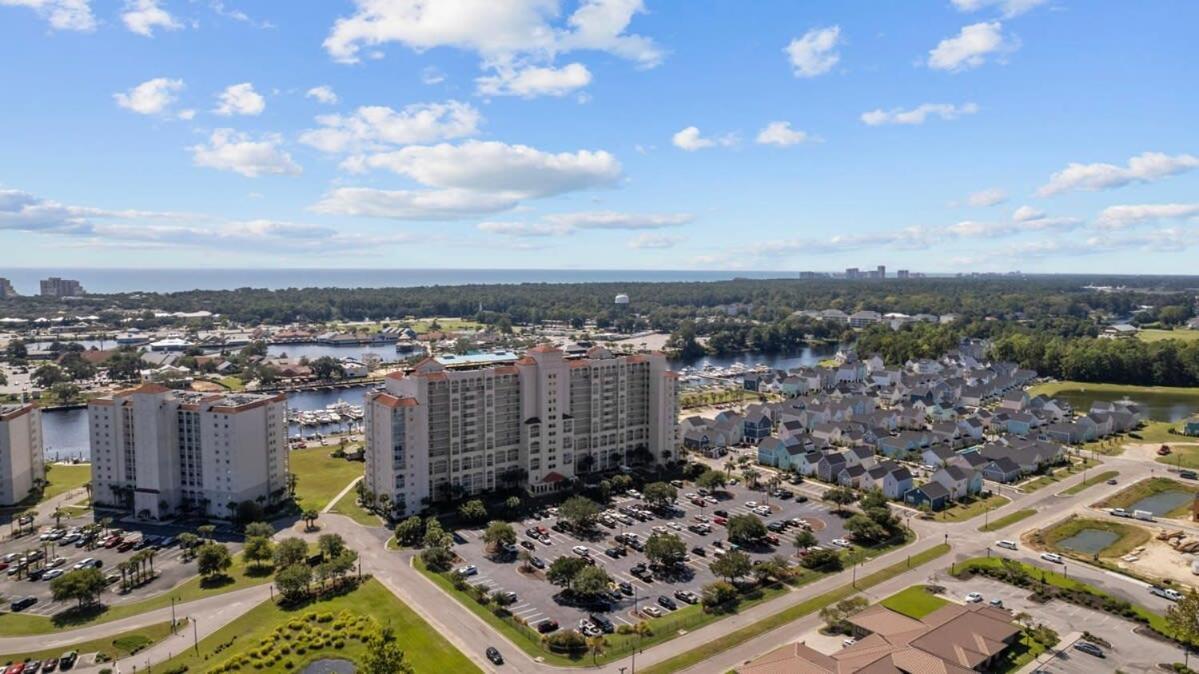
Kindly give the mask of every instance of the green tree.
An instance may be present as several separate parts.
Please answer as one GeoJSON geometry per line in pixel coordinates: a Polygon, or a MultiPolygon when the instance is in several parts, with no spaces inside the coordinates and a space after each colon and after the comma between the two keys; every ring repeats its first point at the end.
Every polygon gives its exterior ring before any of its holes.
{"type": "Polygon", "coordinates": [[[802,529],[796,533],[793,543],[796,548],[803,549],[807,549],[815,546],[818,544],[818,540],[810,530],[802,529]]]}
{"type": "Polygon", "coordinates": [[[605,571],[597,566],[588,565],[579,571],[571,581],[570,589],[579,595],[586,597],[593,597],[607,591],[611,579],[605,571]]]}
{"type": "Polygon", "coordinates": [[[800,564],[806,568],[816,570],[840,570],[842,567],[842,561],[840,555],[833,550],[816,548],[810,550],[802,557],[800,564]]]}
{"type": "Polygon", "coordinates": [[[472,499],[461,504],[458,509],[459,516],[464,520],[471,522],[481,522],[487,519],[488,513],[485,504],[480,500],[476,499],[472,499]]]}
{"type": "Polygon", "coordinates": [[[729,540],[741,545],[755,543],[763,539],[769,533],[765,525],[760,518],[752,514],[730,516],[726,524],[727,535],[729,540]]]}
{"type": "Polygon", "coordinates": [[[696,486],[714,491],[722,490],[728,484],[728,476],[723,472],[709,469],[699,476],[696,480],[696,486]]]}
{"type": "Polygon", "coordinates": [[[748,555],[739,551],[733,551],[724,555],[712,563],[710,567],[713,573],[718,576],[726,579],[731,582],[750,573],[752,564],[748,555]]]}
{"type": "Polygon", "coordinates": [[[282,540],[276,545],[273,554],[273,559],[276,570],[299,564],[305,564],[308,556],[308,545],[304,540],[297,537],[290,537],[282,540]]]}
{"type": "Polygon", "coordinates": [[[367,643],[366,653],[363,658],[363,674],[412,674],[413,668],[406,662],[404,652],[397,643],[394,631],[390,626],[384,626],[379,628],[367,643]]]}
{"type": "Polygon", "coordinates": [[[304,509],[302,516],[306,524],[306,529],[310,531],[315,527],[314,523],[319,517],[320,512],[313,508],[304,509]]]}
{"type": "Polygon", "coordinates": [[[394,532],[395,536],[398,543],[405,546],[411,546],[416,544],[422,534],[423,526],[421,519],[417,516],[411,516],[397,523],[394,532]]]}
{"type": "Polygon", "coordinates": [[[250,523],[245,527],[244,534],[247,538],[252,537],[262,537],[269,538],[275,534],[274,528],[268,523],[259,521],[250,523]]]}
{"type": "Polygon", "coordinates": [[[717,580],[702,587],[701,594],[701,604],[705,609],[712,610],[729,605],[738,598],[738,592],[734,585],[726,581],[721,581],[717,580]]]}
{"type": "Polygon", "coordinates": [[[276,572],[274,582],[286,602],[293,602],[297,601],[305,596],[312,581],[312,570],[305,562],[287,566],[276,572]]]}
{"type": "Polygon", "coordinates": [[[228,549],[225,545],[213,542],[208,542],[198,547],[196,555],[198,572],[204,577],[209,578],[224,574],[232,565],[232,557],[228,549]]]}
{"type": "Polygon", "coordinates": [[[513,527],[509,523],[497,520],[491,522],[483,533],[483,539],[486,545],[493,551],[500,549],[502,546],[515,544],[516,538],[516,533],[513,527]]]}
{"type": "Polygon", "coordinates": [[[506,498],[505,503],[505,507],[510,514],[515,514],[520,508],[522,504],[520,497],[514,495],[506,498]]]}
{"type": "Polygon", "coordinates": [[[676,488],[668,483],[664,482],[656,482],[646,485],[643,491],[643,497],[646,503],[653,507],[660,508],[672,503],[677,499],[678,492],[676,488]]]}
{"type": "Polygon", "coordinates": [[[310,362],[309,367],[314,377],[319,380],[342,379],[345,374],[344,368],[340,361],[330,356],[322,356],[310,362]]]}
{"type": "Polygon", "coordinates": [[[247,562],[259,567],[266,562],[272,560],[273,556],[273,545],[268,537],[257,536],[253,536],[246,539],[244,548],[243,555],[247,562]]]}
{"type": "Polygon", "coordinates": [[[1175,639],[1183,644],[1184,652],[1184,664],[1189,667],[1189,657],[1190,645],[1199,640],[1199,595],[1193,587],[1183,598],[1169,607],[1165,617],[1175,639]]]}
{"type": "Polygon", "coordinates": [[[69,382],[69,378],[58,366],[51,364],[46,364],[39,367],[31,374],[31,378],[35,385],[43,389],[50,389],[56,384],[69,382]]]}
{"type": "Polygon", "coordinates": [[[574,496],[563,502],[559,509],[559,519],[565,521],[573,530],[584,531],[592,528],[600,512],[600,506],[593,501],[581,496],[574,496]]]}
{"type": "Polygon", "coordinates": [[[845,506],[857,500],[857,496],[853,490],[848,487],[843,487],[839,486],[827,490],[823,496],[823,500],[832,502],[837,506],[834,512],[845,513],[845,506]]]}
{"type": "Polygon", "coordinates": [[[80,607],[95,603],[99,597],[106,584],[103,574],[97,569],[93,567],[82,569],[74,570],[52,580],[50,587],[52,595],[55,601],[65,601],[75,599],[80,607]]]}
{"type": "Polygon", "coordinates": [[[323,534],[318,539],[318,547],[324,559],[329,560],[334,559],[346,549],[346,545],[344,539],[338,534],[323,534]]]}
{"type": "Polygon", "coordinates": [[[563,587],[570,587],[576,577],[584,568],[588,568],[587,562],[580,558],[576,557],[563,556],[556,559],[551,563],[546,573],[547,580],[553,584],[563,587]]]}
{"type": "Polygon", "coordinates": [[[28,357],[28,352],[26,344],[21,339],[15,339],[8,343],[5,350],[5,356],[7,360],[15,364],[23,363],[28,357]]]}
{"type": "Polygon", "coordinates": [[[682,564],[687,552],[686,544],[679,536],[669,533],[664,534],[654,533],[647,540],[645,544],[645,555],[652,562],[667,567],[672,567],[682,564]]]}
{"type": "Polygon", "coordinates": [[[866,598],[858,596],[846,599],[821,609],[820,616],[826,623],[830,632],[842,634],[850,634],[853,628],[848,619],[868,606],[869,602],[866,598]]]}
{"type": "Polygon", "coordinates": [[[423,549],[420,554],[422,562],[431,570],[438,572],[447,570],[453,560],[453,554],[447,547],[439,546],[434,546],[423,549]]]}
{"type": "Polygon", "coordinates": [[[423,546],[427,548],[432,547],[439,547],[448,548],[452,542],[452,536],[444,531],[439,520],[433,517],[428,517],[425,522],[425,532],[422,539],[423,546]]]}
{"type": "Polygon", "coordinates": [[[887,538],[890,534],[885,528],[866,515],[858,514],[851,517],[845,524],[845,528],[852,536],[855,541],[867,545],[876,543],[887,538]]]}
{"type": "Polygon", "coordinates": [[[206,541],[212,541],[215,533],[216,527],[210,524],[197,526],[197,534],[206,541]]]}

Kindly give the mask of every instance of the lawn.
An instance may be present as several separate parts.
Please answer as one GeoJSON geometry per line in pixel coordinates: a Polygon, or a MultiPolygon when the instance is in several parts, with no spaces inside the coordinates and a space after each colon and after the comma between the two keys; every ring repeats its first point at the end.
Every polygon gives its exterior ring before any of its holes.
{"type": "Polygon", "coordinates": [[[289,451],[290,469],[297,477],[296,498],[302,509],[313,508],[319,511],[324,509],[347,485],[363,474],[363,463],[329,456],[337,447],[332,445],[289,451]]]}
{"type": "Polygon", "coordinates": [[[1118,476],[1120,472],[1112,470],[1113,471],[1105,471],[1093,476],[1088,477],[1083,481],[1060,492],[1065,495],[1074,495],[1096,484],[1103,483],[1118,476]]]}
{"type": "MultiPolygon", "coordinates": [[[[40,660],[57,657],[72,649],[83,655],[94,653],[102,653],[111,661],[133,654],[163,640],[171,634],[171,625],[168,621],[110,636],[73,643],[47,650],[3,655],[3,661],[21,661],[33,659],[40,660]]],[[[179,619],[184,625],[187,619],[179,619]]]]}
{"type": "Polygon", "coordinates": [[[186,666],[190,671],[217,671],[226,663],[239,662],[241,671],[276,671],[299,670],[312,661],[324,658],[338,658],[360,663],[366,651],[363,638],[373,632],[373,622],[392,627],[409,664],[418,672],[480,672],[473,663],[377,581],[372,579],[344,594],[314,601],[298,608],[286,609],[271,601],[264,602],[200,642],[198,652],[191,650],[163,664],[162,672],[186,666]]]}
{"type": "Polygon", "coordinates": [[[1199,340],[1199,330],[1181,329],[1174,330],[1156,329],[1143,329],[1137,333],[1137,338],[1143,341],[1150,342],[1160,341],[1170,339],[1186,341],[1199,340]]]}
{"type": "Polygon", "coordinates": [[[220,384],[230,391],[244,391],[245,383],[240,377],[234,376],[227,376],[219,379],[220,384]]]}
{"type": "MultiPolygon", "coordinates": [[[[1137,482],[1125,489],[1099,503],[1099,507],[1112,508],[1129,508],[1144,498],[1163,492],[1176,491],[1185,491],[1193,493],[1199,491],[1199,487],[1168,478],[1160,477],[1154,477],[1137,482]]],[[[1173,511],[1164,516],[1168,518],[1185,516],[1190,510],[1191,503],[1187,501],[1173,511]]]]}
{"type": "Polygon", "coordinates": [[[1056,552],[1082,559],[1090,559],[1092,555],[1061,547],[1061,542],[1086,530],[1098,530],[1112,532],[1120,537],[1096,553],[1099,557],[1116,558],[1123,556],[1133,549],[1146,543],[1152,537],[1149,531],[1141,527],[1110,521],[1071,516],[1063,521],[1041,530],[1032,535],[1033,541],[1056,552]]]}
{"type": "Polygon", "coordinates": [[[432,331],[434,322],[438,323],[438,329],[443,332],[454,331],[478,330],[484,328],[483,324],[471,320],[448,317],[439,317],[430,319],[421,319],[414,321],[397,321],[397,325],[407,325],[420,335],[432,331]]]}
{"type": "Polygon", "coordinates": [[[1043,395],[1052,396],[1064,391],[1091,391],[1121,394],[1126,395],[1131,398],[1135,398],[1138,393],[1156,393],[1187,396],[1199,398],[1199,388],[1186,387],[1144,386],[1087,382],[1067,380],[1042,383],[1032,387],[1028,391],[1029,396],[1043,395]]]}
{"type": "Polygon", "coordinates": [[[240,554],[234,556],[234,562],[226,577],[206,581],[197,575],[178,585],[172,590],[141,601],[130,602],[106,606],[98,610],[85,613],[65,612],[52,617],[21,613],[0,613],[0,636],[16,636],[42,634],[93,624],[103,623],[170,606],[172,596],[181,603],[221,594],[271,581],[269,566],[262,571],[247,569],[240,554]]]}
{"type": "Polygon", "coordinates": [[[366,526],[379,526],[383,523],[380,517],[366,510],[358,504],[358,497],[355,490],[351,490],[344,495],[333,507],[330,512],[344,515],[352,519],[359,524],[366,526]]]}
{"type": "Polygon", "coordinates": [[[924,585],[916,585],[901,591],[881,601],[880,604],[887,608],[912,618],[919,619],[950,602],[928,591],[924,585]]]}
{"type": "Polygon", "coordinates": [[[993,520],[982,526],[978,527],[978,531],[985,532],[997,531],[1017,522],[1021,521],[1035,514],[1036,509],[1022,509],[993,520]]]}
{"type": "Polygon", "coordinates": [[[859,579],[856,587],[845,585],[787,608],[763,619],[717,638],[699,647],[642,670],[646,674],[667,674],[691,667],[722,652],[815,612],[829,605],[855,595],[861,590],[877,585],[905,572],[946,554],[951,549],[948,545],[940,544],[910,558],[859,579]]]}
{"type": "Polygon", "coordinates": [[[964,521],[982,515],[989,510],[993,510],[1007,504],[1011,501],[1003,495],[993,494],[985,498],[976,499],[968,503],[959,503],[935,514],[936,521],[955,522],[964,521]]]}
{"type": "Polygon", "coordinates": [[[740,389],[725,389],[717,391],[706,391],[684,392],[679,397],[680,408],[688,408],[740,402],[756,402],[765,397],[757,392],[740,389]]]}
{"type": "Polygon", "coordinates": [[[46,464],[46,478],[48,483],[43,493],[42,502],[71,490],[82,487],[91,480],[91,464],[46,464]]]}
{"type": "Polygon", "coordinates": [[[1092,458],[1085,458],[1080,461],[1071,460],[1069,465],[1055,470],[1047,474],[1029,480],[1019,485],[1019,489],[1025,493],[1030,493],[1068,478],[1088,468],[1098,465],[1098,461],[1092,458]]]}

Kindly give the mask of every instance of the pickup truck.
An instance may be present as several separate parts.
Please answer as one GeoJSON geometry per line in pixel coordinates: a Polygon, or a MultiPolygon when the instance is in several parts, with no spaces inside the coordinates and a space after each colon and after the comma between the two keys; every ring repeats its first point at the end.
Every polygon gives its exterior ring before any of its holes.
{"type": "Polygon", "coordinates": [[[1151,594],[1162,597],[1175,602],[1182,600],[1182,594],[1176,590],[1169,588],[1165,588],[1158,586],[1152,586],[1150,589],[1151,594]]]}

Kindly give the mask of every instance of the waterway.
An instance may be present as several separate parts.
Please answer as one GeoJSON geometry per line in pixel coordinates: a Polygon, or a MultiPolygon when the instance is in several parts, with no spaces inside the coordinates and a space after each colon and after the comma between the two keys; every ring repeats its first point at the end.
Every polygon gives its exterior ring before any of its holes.
{"type": "MultiPolygon", "coordinates": [[[[89,455],[88,419],[86,409],[48,411],[43,413],[43,444],[48,459],[87,459],[89,455]]],[[[689,367],[701,370],[708,365],[723,369],[738,362],[750,368],[762,362],[771,368],[786,369],[814,365],[836,353],[836,345],[819,345],[792,352],[773,354],[744,353],[719,356],[708,356],[692,361],[671,361],[671,368],[689,367]]],[[[288,393],[288,408],[298,410],[322,410],[332,404],[342,402],[360,406],[369,387],[362,386],[338,390],[294,392],[288,393]]],[[[388,351],[393,360],[395,355],[393,346],[332,346],[309,344],[271,345],[271,353],[286,352],[289,356],[298,357],[306,354],[310,359],[324,355],[361,357],[364,352],[388,351]]],[[[318,433],[327,433],[350,428],[345,424],[335,426],[313,427],[290,426],[289,434],[309,436],[318,433]]]]}
{"type": "Polygon", "coordinates": [[[1054,397],[1067,401],[1072,405],[1076,412],[1082,413],[1088,411],[1094,402],[1111,402],[1128,399],[1140,404],[1147,412],[1150,418],[1157,421],[1176,422],[1186,418],[1199,410],[1199,396],[1150,391],[1138,391],[1131,396],[1120,392],[1089,389],[1076,389],[1058,392],[1054,397]]]}
{"type": "Polygon", "coordinates": [[[1163,516],[1175,510],[1192,501],[1194,495],[1190,491],[1180,489],[1159,492],[1143,498],[1132,504],[1128,509],[1136,511],[1137,510],[1149,511],[1155,516],[1163,516]]]}

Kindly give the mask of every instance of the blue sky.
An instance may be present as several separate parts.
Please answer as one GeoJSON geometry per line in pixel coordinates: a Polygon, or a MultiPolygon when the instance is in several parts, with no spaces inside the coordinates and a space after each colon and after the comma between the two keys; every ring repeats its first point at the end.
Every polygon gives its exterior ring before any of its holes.
{"type": "Polygon", "coordinates": [[[293,3],[232,0],[0,0],[0,129],[0,242],[11,266],[593,268],[829,270],[880,265],[931,272],[994,271],[1192,273],[1199,225],[1199,96],[1194,87],[1199,4],[1185,2],[1101,2],[1074,0],[943,0],[928,2],[664,2],[660,0],[335,0],[293,3]]]}

